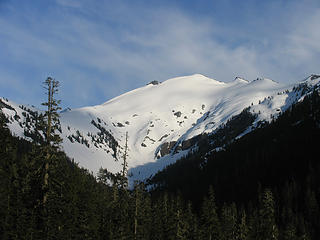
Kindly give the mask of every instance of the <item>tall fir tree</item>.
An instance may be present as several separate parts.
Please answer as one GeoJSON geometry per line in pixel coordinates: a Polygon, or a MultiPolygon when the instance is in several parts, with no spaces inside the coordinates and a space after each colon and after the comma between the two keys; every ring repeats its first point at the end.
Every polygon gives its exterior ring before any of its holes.
{"type": "Polygon", "coordinates": [[[248,234],[249,230],[247,224],[247,220],[246,211],[243,209],[241,209],[238,215],[237,233],[238,240],[247,240],[248,238],[248,234]]]}
{"type": "Polygon", "coordinates": [[[265,189],[260,199],[259,219],[258,232],[258,239],[265,240],[277,240],[278,238],[278,227],[276,223],[275,208],[275,204],[273,194],[271,190],[269,189],[265,189]]]}
{"type": "Polygon", "coordinates": [[[47,195],[49,183],[49,169],[53,154],[53,148],[58,148],[60,143],[62,140],[58,134],[56,134],[56,130],[59,129],[59,116],[58,112],[61,108],[59,107],[60,101],[55,98],[55,96],[58,92],[59,82],[50,77],[48,77],[44,83],[44,88],[48,97],[47,101],[41,104],[47,107],[45,114],[45,124],[44,128],[45,132],[45,152],[44,171],[44,175],[43,188],[44,192],[43,201],[43,205],[45,205],[47,200],[48,195],[47,195]]]}
{"type": "MultiPolygon", "coordinates": [[[[60,128],[59,116],[58,112],[61,108],[59,105],[61,101],[56,99],[56,93],[57,95],[60,83],[54,79],[50,77],[48,77],[43,84],[46,91],[48,97],[46,102],[42,103],[42,105],[47,107],[44,117],[45,119],[44,124],[45,136],[44,157],[43,178],[43,182],[42,186],[43,194],[42,202],[43,208],[43,220],[44,234],[46,238],[49,238],[50,230],[48,229],[52,227],[50,223],[53,216],[49,215],[51,211],[47,205],[48,198],[50,193],[54,193],[50,187],[50,178],[49,174],[53,172],[56,165],[57,157],[54,151],[58,150],[60,144],[62,140],[57,132],[60,128]]],[[[52,180],[51,183],[55,183],[52,180]]],[[[50,233],[53,235],[56,233],[50,233]]]]}
{"type": "Polygon", "coordinates": [[[61,110],[60,104],[62,100],[57,100],[56,98],[60,85],[59,81],[56,80],[50,77],[48,77],[43,84],[45,86],[43,86],[46,91],[46,95],[48,96],[47,101],[42,103],[42,105],[47,107],[44,117],[45,117],[45,124],[46,124],[44,128],[45,132],[45,136],[46,144],[51,146],[52,147],[57,149],[62,141],[62,140],[59,135],[56,131],[60,130],[61,129],[60,124],[59,115],[58,111],[61,110]]]}
{"type": "Polygon", "coordinates": [[[128,177],[127,179],[128,171],[128,164],[127,160],[129,148],[128,147],[128,132],[126,132],[125,141],[124,152],[122,158],[123,162],[122,163],[122,169],[120,175],[120,186],[124,189],[128,187],[128,177]]]}
{"type": "Polygon", "coordinates": [[[236,206],[233,202],[231,205],[224,204],[222,208],[221,215],[222,236],[222,239],[227,240],[236,240],[238,239],[237,224],[237,211],[236,206]]]}
{"type": "Polygon", "coordinates": [[[145,191],[145,187],[143,183],[141,182],[139,183],[135,183],[135,184],[132,196],[133,196],[132,202],[133,204],[132,210],[133,208],[133,214],[134,218],[133,225],[134,239],[141,240],[150,238],[151,218],[151,204],[149,196],[145,191]]]}
{"type": "Polygon", "coordinates": [[[201,232],[201,238],[203,239],[212,240],[221,239],[221,226],[217,211],[217,208],[215,200],[215,196],[214,191],[212,186],[210,186],[209,189],[209,194],[208,198],[205,197],[202,208],[201,219],[201,223],[202,227],[201,232]]]}

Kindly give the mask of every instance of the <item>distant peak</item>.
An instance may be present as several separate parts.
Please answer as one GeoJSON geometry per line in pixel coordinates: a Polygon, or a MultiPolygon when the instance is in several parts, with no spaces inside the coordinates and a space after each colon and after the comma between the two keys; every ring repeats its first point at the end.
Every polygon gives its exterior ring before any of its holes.
{"type": "Polygon", "coordinates": [[[316,74],[311,74],[310,76],[310,80],[314,80],[320,78],[320,75],[316,74]]]}
{"type": "Polygon", "coordinates": [[[213,80],[221,83],[223,83],[215,79],[209,77],[203,74],[202,74],[196,73],[198,74],[194,74],[189,77],[194,77],[206,79],[213,80]]]}
{"type": "Polygon", "coordinates": [[[312,81],[320,78],[320,74],[312,74],[308,76],[301,81],[301,82],[312,81]]]}
{"type": "Polygon", "coordinates": [[[189,76],[197,77],[201,77],[208,78],[208,77],[202,74],[197,73],[189,76]]]}
{"type": "Polygon", "coordinates": [[[279,83],[273,80],[268,78],[264,78],[258,77],[258,78],[252,81],[252,82],[263,81],[268,82],[279,83]]]}
{"type": "Polygon", "coordinates": [[[189,82],[202,81],[214,82],[220,84],[226,84],[223,82],[221,82],[214,79],[208,77],[202,74],[191,74],[193,75],[189,75],[177,77],[166,80],[165,82],[178,81],[185,81],[189,82]]]}
{"type": "Polygon", "coordinates": [[[241,77],[235,77],[234,82],[243,82],[248,83],[249,81],[241,77]]]}
{"type": "Polygon", "coordinates": [[[187,75],[179,77],[176,78],[178,79],[212,79],[202,74],[197,73],[195,74],[187,75]]]}
{"type": "Polygon", "coordinates": [[[150,82],[146,85],[159,85],[161,82],[155,80],[150,82]]]}

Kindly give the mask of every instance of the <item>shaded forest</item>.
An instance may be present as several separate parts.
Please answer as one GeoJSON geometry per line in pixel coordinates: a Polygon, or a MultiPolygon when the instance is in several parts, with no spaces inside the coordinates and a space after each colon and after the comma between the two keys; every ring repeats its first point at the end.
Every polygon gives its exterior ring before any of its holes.
{"type": "Polygon", "coordinates": [[[217,204],[220,208],[226,203],[230,204],[234,203],[238,206],[244,207],[249,213],[252,206],[257,206],[261,193],[265,189],[271,189],[276,205],[276,218],[280,228],[285,228],[290,219],[295,222],[295,229],[301,228],[301,219],[306,222],[313,238],[318,240],[320,228],[319,222],[320,176],[319,147],[320,141],[320,97],[318,91],[314,91],[301,102],[294,105],[275,120],[270,123],[262,123],[261,127],[225,146],[222,151],[212,151],[214,147],[210,135],[199,144],[199,151],[188,156],[171,165],[148,180],[148,184],[152,186],[154,194],[164,191],[175,193],[179,192],[183,198],[193,202],[194,207],[199,210],[202,205],[203,197],[207,192],[210,185],[215,189],[217,204]],[[284,217],[289,211],[291,216],[284,217]]]}
{"type": "MultiPolygon", "coordinates": [[[[147,183],[154,188],[147,192],[144,183],[136,183],[133,190],[126,189],[120,174],[120,184],[110,182],[110,174],[102,169],[97,178],[84,169],[80,168],[62,152],[58,149],[59,137],[53,133],[56,126],[53,121],[50,129],[47,124],[43,127],[47,132],[47,142],[42,144],[29,142],[13,136],[7,128],[5,117],[0,113],[0,239],[7,239],[237,239],[319,239],[320,235],[319,203],[320,195],[320,168],[318,151],[320,132],[320,99],[319,92],[314,92],[302,102],[295,105],[276,120],[229,144],[224,151],[211,152],[210,137],[202,142],[197,153],[179,161],[160,172],[147,183]]],[[[57,109],[57,102],[51,102],[48,107],[47,115],[57,109]]]]}

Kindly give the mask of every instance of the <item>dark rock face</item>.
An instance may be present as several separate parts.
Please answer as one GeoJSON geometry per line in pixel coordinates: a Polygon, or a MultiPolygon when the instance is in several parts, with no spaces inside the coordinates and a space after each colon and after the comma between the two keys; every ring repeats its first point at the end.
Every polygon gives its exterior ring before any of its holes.
{"type": "Polygon", "coordinates": [[[176,112],[173,114],[177,117],[181,117],[182,113],[179,111],[177,112],[176,112]]]}
{"type": "Polygon", "coordinates": [[[171,149],[172,150],[176,143],[176,141],[171,141],[173,142],[166,142],[162,144],[160,148],[160,152],[161,156],[164,156],[170,153],[171,149]]]}
{"type": "Polygon", "coordinates": [[[170,135],[166,134],[162,136],[158,141],[161,141],[165,138],[169,136],[170,135]]]}
{"type": "Polygon", "coordinates": [[[171,153],[176,153],[180,151],[189,149],[197,144],[204,136],[203,135],[199,135],[192,138],[181,142],[182,143],[177,144],[177,141],[167,142],[163,143],[160,147],[160,153],[162,157],[171,153]]]}
{"type": "Polygon", "coordinates": [[[151,141],[153,145],[154,141],[155,143],[156,141],[148,136],[147,137],[146,135],[145,140],[147,139],[151,141]]]}
{"type": "Polygon", "coordinates": [[[316,79],[320,77],[320,75],[316,75],[315,74],[311,75],[311,78],[309,79],[313,80],[316,79]]]}
{"type": "Polygon", "coordinates": [[[153,85],[159,85],[161,83],[155,80],[153,81],[152,81],[146,85],[152,84],[153,85]]]}
{"type": "Polygon", "coordinates": [[[124,127],[124,125],[123,124],[118,122],[117,125],[117,127],[124,127]]]}
{"type": "MultiPolygon", "coordinates": [[[[252,125],[257,116],[249,111],[249,108],[246,108],[239,114],[233,117],[227,121],[227,123],[221,126],[209,135],[204,133],[183,141],[175,141],[163,143],[160,147],[158,153],[160,150],[161,157],[170,154],[175,154],[181,151],[190,149],[195,146],[201,147],[204,142],[211,142],[213,146],[218,147],[228,143],[234,139],[240,134],[245,131],[248,127],[252,125]]],[[[210,115],[208,111],[206,115],[210,115]]],[[[205,119],[209,116],[205,116],[204,120],[205,119]]],[[[212,125],[213,123],[207,123],[212,125]]]]}
{"type": "Polygon", "coordinates": [[[16,110],[13,108],[9,105],[5,103],[1,100],[0,101],[0,110],[2,108],[6,108],[12,110],[16,110]]]}
{"type": "Polygon", "coordinates": [[[192,147],[193,146],[198,142],[202,135],[197,135],[199,136],[196,136],[190,139],[183,141],[181,145],[181,150],[186,150],[192,147]]]}

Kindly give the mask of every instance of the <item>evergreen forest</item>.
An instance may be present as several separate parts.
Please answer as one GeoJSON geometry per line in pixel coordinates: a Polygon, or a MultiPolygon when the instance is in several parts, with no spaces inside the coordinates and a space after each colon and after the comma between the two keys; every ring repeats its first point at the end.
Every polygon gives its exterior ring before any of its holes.
{"type": "Polygon", "coordinates": [[[114,175],[101,168],[97,177],[80,167],[59,150],[60,139],[58,134],[59,120],[59,101],[54,98],[60,84],[49,77],[45,83],[48,99],[44,104],[47,110],[41,125],[46,137],[44,142],[30,142],[12,135],[7,127],[5,115],[0,113],[0,239],[156,239],[187,239],[258,240],[320,239],[320,164],[319,160],[320,128],[320,96],[317,90],[270,123],[265,123],[254,131],[230,143],[221,151],[211,151],[210,136],[201,140],[198,151],[168,167],[146,182],[135,182],[133,190],[127,187],[125,153],[123,157],[123,172],[114,175]]]}

